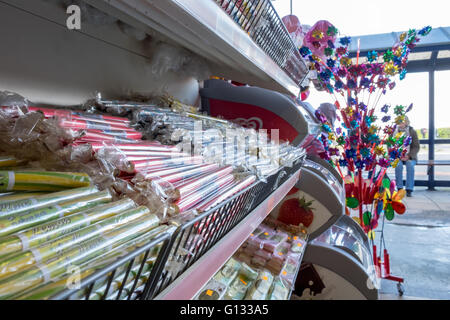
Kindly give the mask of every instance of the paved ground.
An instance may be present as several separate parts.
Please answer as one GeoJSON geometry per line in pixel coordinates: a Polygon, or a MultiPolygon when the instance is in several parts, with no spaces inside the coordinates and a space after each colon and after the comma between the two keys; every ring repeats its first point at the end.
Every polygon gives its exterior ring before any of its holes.
{"type": "MultiPolygon", "coordinates": [[[[412,198],[405,198],[405,203],[408,211],[402,216],[396,215],[395,219],[385,225],[385,242],[391,256],[391,273],[404,278],[405,298],[450,299],[450,189],[441,188],[437,191],[431,192],[422,188],[415,191],[412,198]]],[[[397,299],[397,292],[396,283],[388,281],[382,281],[381,291],[383,299],[397,299]]]]}

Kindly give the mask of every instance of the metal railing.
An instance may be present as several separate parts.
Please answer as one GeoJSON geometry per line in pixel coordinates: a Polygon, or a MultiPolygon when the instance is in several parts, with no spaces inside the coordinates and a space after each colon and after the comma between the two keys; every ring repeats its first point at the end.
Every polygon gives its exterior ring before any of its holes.
{"type": "Polygon", "coordinates": [[[218,4],[253,40],[298,86],[302,83],[308,72],[308,68],[305,62],[301,56],[298,49],[293,42],[284,24],[269,0],[215,0],[218,4]]]}

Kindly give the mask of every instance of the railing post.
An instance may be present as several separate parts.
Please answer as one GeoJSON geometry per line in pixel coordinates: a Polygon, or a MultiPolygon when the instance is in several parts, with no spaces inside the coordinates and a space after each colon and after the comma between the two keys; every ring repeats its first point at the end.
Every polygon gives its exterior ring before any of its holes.
{"type": "MultiPolygon", "coordinates": [[[[429,149],[428,160],[435,160],[435,73],[434,69],[429,71],[429,149]]],[[[428,190],[433,191],[435,190],[435,183],[434,170],[435,170],[434,166],[431,166],[428,175],[428,190]]]]}

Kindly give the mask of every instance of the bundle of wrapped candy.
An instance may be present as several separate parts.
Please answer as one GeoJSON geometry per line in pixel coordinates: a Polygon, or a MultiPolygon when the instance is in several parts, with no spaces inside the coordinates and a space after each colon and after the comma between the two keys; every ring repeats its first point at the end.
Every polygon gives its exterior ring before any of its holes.
{"type": "Polygon", "coordinates": [[[202,300],[217,300],[221,299],[232,300],[286,300],[294,284],[299,265],[301,261],[307,238],[305,229],[285,225],[275,220],[268,218],[251,235],[236,253],[204,287],[195,298],[202,300]]]}
{"type": "Polygon", "coordinates": [[[134,120],[144,127],[144,134],[150,139],[154,139],[166,144],[177,144],[180,150],[185,150],[204,157],[208,161],[244,169],[263,179],[275,173],[283,166],[291,166],[304,155],[304,150],[285,143],[281,143],[274,138],[270,139],[264,130],[258,131],[241,127],[228,121],[190,112],[179,112],[157,107],[148,107],[134,112],[134,120]]]}
{"type": "Polygon", "coordinates": [[[134,201],[126,197],[114,202],[111,190],[99,191],[85,173],[17,171],[0,171],[2,183],[0,202],[0,299],[21,299],[22,295],[35,297],[34,290],[41,290],[49,285],[53,290],[43,290],[49,297],[67,288],[66,283],[62,279],[67,278],[68,267],[78,267],[83,277],[98,269],[95,264],[113,261],[130,250],[146,243],[152,238],[168,230],[168,226],[160,226],[160,219],[146,207],[137,205],[134,201]]]}

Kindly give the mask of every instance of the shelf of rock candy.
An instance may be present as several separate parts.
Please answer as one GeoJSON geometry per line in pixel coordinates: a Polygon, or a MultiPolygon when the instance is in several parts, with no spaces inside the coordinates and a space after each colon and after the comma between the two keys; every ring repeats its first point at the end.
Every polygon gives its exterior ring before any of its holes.
{"type": "MultiPolygon", "coordinates": [[[[122,256],[163,234],[170,227],[160,225],[160,219],[146,207],[137,205],[134,201],[126,197],[115,200],[112,192],[108,189],[101,191],[93,185],[91,180],[85,173],[9,170],[0,172],[1,184],[0,191],[8,191],[0,196],[0,299],[25,299],[32,298],[47,299],[66,288],[67,278],[71,275],[70,268],[76,268],[80,280],[94,273],[105,261],[114,262],[122,256]]],[[[152,254],[145,262],[149,264],[157,257],[160,243],[152,247],[152,254]]]]}
{"type": "Polygon", "coordinates": [[[250,236],[238,250],[202,289],[196,296],[196,300],[288,300],[294,288],[296,279],[307,241],[306,231],[298,227],[289,226],[272,219],[268,217],[250,236]]]}
{"type": "MultiPolygon", "coordinates": [[[[226,130],[233,130],[238,137],[240,132],[248,142],[248,131],[222,120],[208,117],[194,113],[195,109],[187,107],[177,108],[172,101],[171,110],[150,105],[139,104],[137,109],[137,103],[102,102],[102,106],[115,112],[119,110],[129,113],[131,107],[135,123],[128,119],[107,114],[94,114],[74,110],[28,107],[28,112],[14,108],[2,108],[2,115],[10,121],[5,140],[5,151],[9,150],[15,157],[8,156],[3,159],[5,165],[23,158],[34,171],[37,167],[51,170],[87,172],[101,189],[110,188],[117,194],[130,198],[140,205],[145,206],[158,217],[160,224],[169,221],[183,223],[194,217],[210,211],[237,193],[243,193],[233,206],[226,220],[218,216],[219,212],[202,222],[203,230],[196,228],[201,237],[208,237],[220,228],[222,234],[234,226],[228,222],[236,218],[235,210],[244,208],[243,197],[250,198],[244,191],[257,184],[257,175],[261,181],[279,170],[279,163],[291,165],[302,156],[301,150],[293,150],[287,145],[281,146],[283,151],[274,158],[270,150],[270,143],[268,149],[246,147],[243,157],[218,156],[209,154],[208,144],[202,145],[201,152],[191,156],[190,149],[183,153],[181,131],[188,143],[192,143],[193,127],[199,123],[194,121],[200,119],[206,130],[213,129],[223,135],[226,130]],[[132,126],[136,123],[145,130],[141,133],[132,126]],[[149,137],[158,139],[151,141],[140,139],[149,137]],[[221,220],[220,224],[210,221],[221,220]],[[216,229],[210,227],[214,224],[216,229]],[[247,137],[241,133],[247,133],[247,137]]],[[[247,213],[251,207],[246,207],[247,213]]]]}

